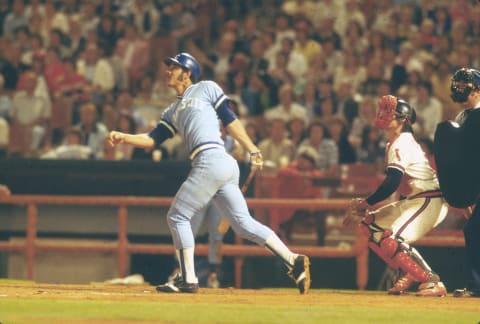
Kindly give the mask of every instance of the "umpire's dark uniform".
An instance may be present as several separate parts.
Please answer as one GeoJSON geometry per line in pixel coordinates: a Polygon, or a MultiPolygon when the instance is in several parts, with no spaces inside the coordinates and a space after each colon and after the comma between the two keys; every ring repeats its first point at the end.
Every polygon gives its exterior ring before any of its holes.
{"type": "Polygon", "coordinates": [[[465,108],[470,105],[471,109],[466,109],[456,117],[455,122],[445,121],[437,125],[434,142],[434,152],[437,165],[437,171],[441,190],[448,203],[455,207],[462,208],[475,205],[473,212],[464,227],[464,233],[466,249],[466,260],[465,264],[466,284],[465,288],[454,290],[453,297],[480,297],[480,167],[480,143],[478,139],[480,135],[480,70],[465,67],[457,70],[452,77],[450,91],[453,102],[460,103],[465,108]]]}
{"type": "MultiPolygon", "coordinates": [[[[454,297],[480,297],[480,200],[477,198],[473,212],[471,216],[464,226],[464,233],[466,249],[465,273],[466,275],[466,288],[454,290],[454,297]]],[[[470,181],[474,182],[477,185],[474,193],[478,195],[479,191],[478,186],[480,185],[478,181],[480,171],[478,167],[480,163],[480,147],[478,139],[480,135],[480,128],[477,127],[480,125],[480,106],[474,109],[466,110],[456,120],[467,128],[465,136],[468,141],[464,144],[472,147],[468,148],[470,153],[466,162],[468,166],[467,171],[472,172],[470,181]]]]}

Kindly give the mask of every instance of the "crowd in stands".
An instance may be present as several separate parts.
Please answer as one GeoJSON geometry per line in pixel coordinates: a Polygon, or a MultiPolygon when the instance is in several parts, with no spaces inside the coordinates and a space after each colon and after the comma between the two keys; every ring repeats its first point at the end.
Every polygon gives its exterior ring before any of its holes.
{"type": "Polygon", "coordinates": [[[268,168],[284,167],[304,156],[320,170],[327,170],[339,164],[359,162],[374,163],[383,160],[385,141],[381,132],[372,125],[379,95],[393,94],[409,101],[417,111],[416,136],[428,142],[433,139],[436,123],[451,118],[458,112],[448,96],[452,72],[462,66],[480,66],[480,6],[477,1],[411,0],[247,0],[243,1],[227,0],[13,0],[0,2],[0,157],[102,159],[119,160],[142,159],[185,159],[188,155],[177,138],[165,143],[156,154],[119,146],[114,150],[104,143],[109,130],[129,132],[147,132],[176,95],[164,84],[162,59],[184,50],[195,56],[202,64],[202,77],[219,83],[232,100],[232,107],[245,124],[249,133],[261,149],[268,168]]]}

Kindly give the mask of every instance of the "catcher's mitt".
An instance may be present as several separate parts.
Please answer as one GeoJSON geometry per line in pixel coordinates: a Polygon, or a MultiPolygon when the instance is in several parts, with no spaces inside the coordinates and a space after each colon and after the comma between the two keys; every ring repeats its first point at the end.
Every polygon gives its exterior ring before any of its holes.
{"type": "Polygon", "coordinates": [[[366,211],[365,203],[364,199],[360,198],[353,198],[350,202],[347,208],[343,223],[344,226],[348,226],[352,224],[353,223],[357,223],[364,217],[365,209],[366,211]]]}

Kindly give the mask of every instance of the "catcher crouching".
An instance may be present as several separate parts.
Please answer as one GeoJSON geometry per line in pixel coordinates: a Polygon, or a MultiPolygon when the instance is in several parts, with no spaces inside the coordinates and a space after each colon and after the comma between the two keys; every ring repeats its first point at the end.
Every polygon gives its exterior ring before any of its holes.
{"type": "Polygon", "coordinates": [[[368,237],[370,249],[380,257],[390,267],[399,272],[398,279],[388,293],[394,295],[403,294],[413,287],[418,285],[417,296],[430,296],[441,297],[446,296],[447,292],[445,285],[440,281],[440,276],[434,272],[416,249],[410,245],[418,240],[443,221],[447,214],[448,206],[441,194],[437,177],[420,146],[413,137],[412,125],[416,119],[415,110],[405,101],[391,95],[381,97],[376,114],[375,126],[385,131],[388,141],[386,149],[386,176],[384,180],[374,192],[366,198],[356,198],[351,201],[343,224],[347,225],[355,222],[368,237]],[[401,196],[399,200],[376,209],[372,206],[383,203],[396,191],[401,196]]]}

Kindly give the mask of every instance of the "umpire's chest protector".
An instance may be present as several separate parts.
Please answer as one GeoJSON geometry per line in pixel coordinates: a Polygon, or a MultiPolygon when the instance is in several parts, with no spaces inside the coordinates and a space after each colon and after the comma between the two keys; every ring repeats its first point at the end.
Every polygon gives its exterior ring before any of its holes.
{"type": "Polygon", "coordinates": [[[436,130],[434,140],[434,154],[437,166],[437,171],[441,190],[446,200],[451,206],[459,208],[465,208],[475,203],[480,192],[480,109],[476,109],[469,115],[464,124],[460,126],[450,121],[444,121],[438,124],[436,130]]]}

